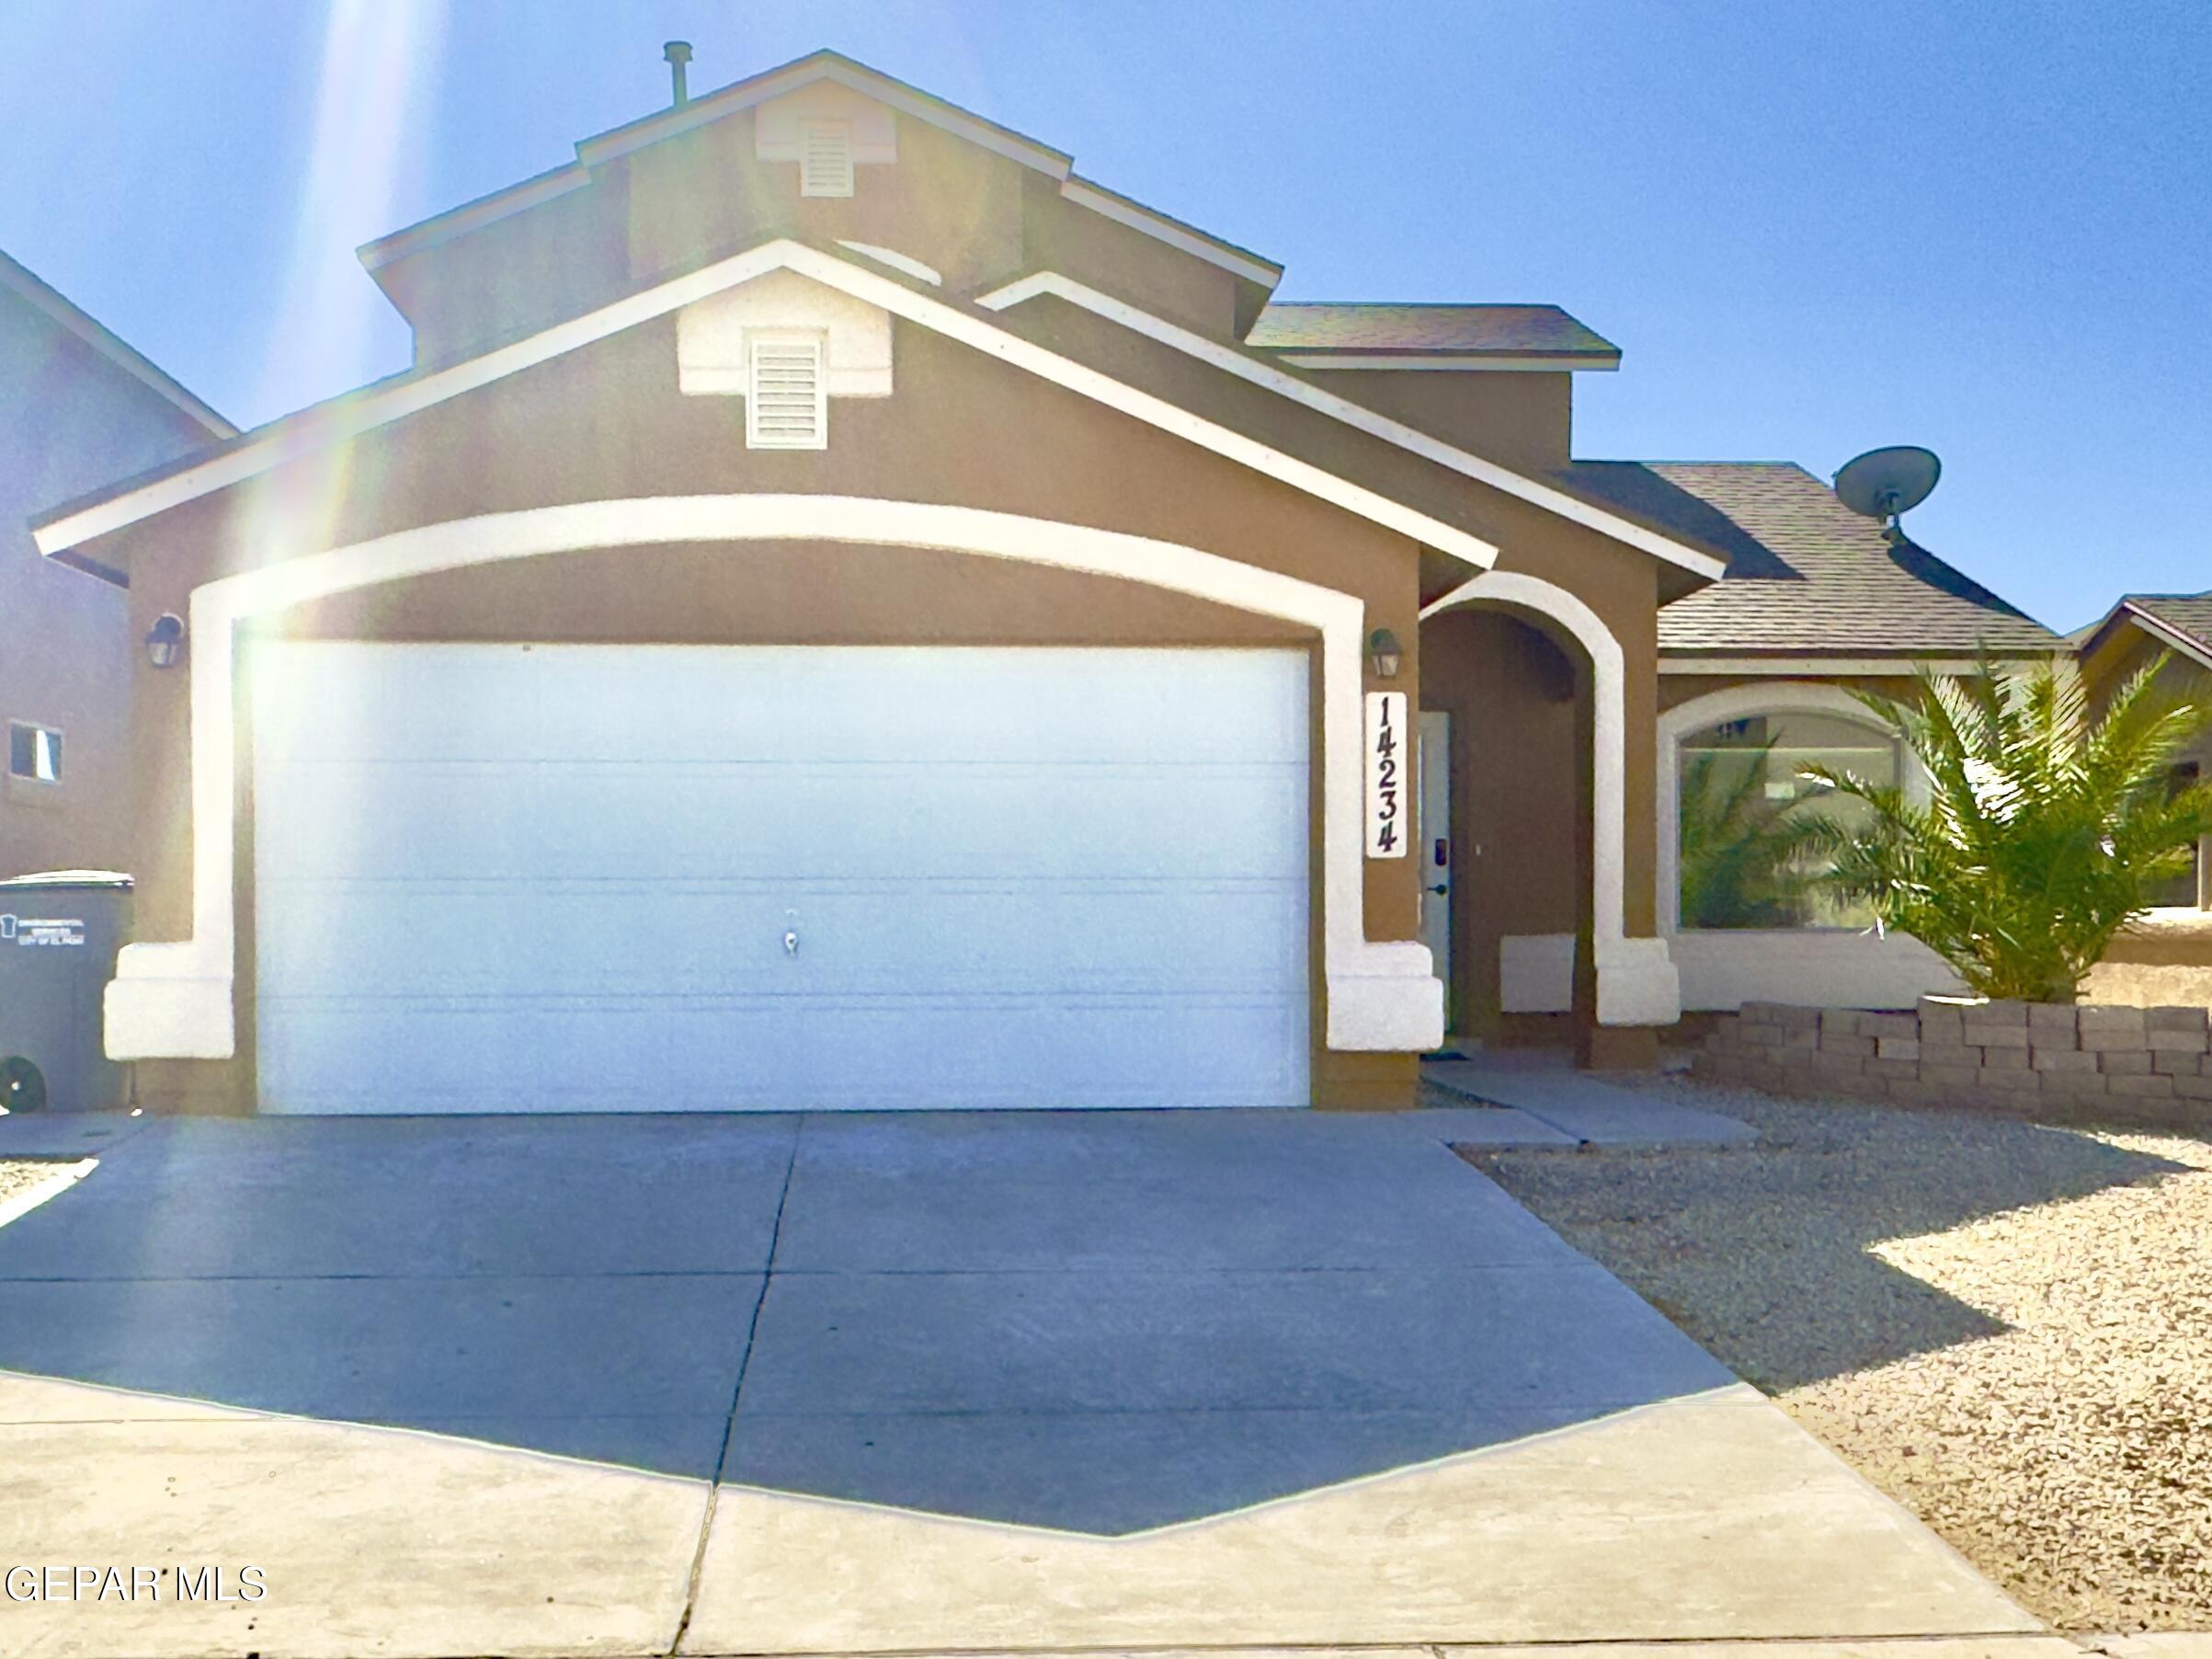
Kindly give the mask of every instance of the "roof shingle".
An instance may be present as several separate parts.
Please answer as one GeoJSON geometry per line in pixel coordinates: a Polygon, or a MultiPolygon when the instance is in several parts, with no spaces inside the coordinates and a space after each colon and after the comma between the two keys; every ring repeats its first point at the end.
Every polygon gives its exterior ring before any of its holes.
{"type": "Polygon", "coordinates": [[[1576,462],[1564,475],[1578,486],[1713,546],[1730,560],[1726,578],[1662,607],[1658,617],[1662,653],[1898,656],[2052,651],[2065,646],[2059,636],[1929,552],[1908,541],[1893,548],[1877,522],[1845,509],[1829,486],[1794,463],[1576,462]]]}
{"type": "Polygon", "coordinates": [[[1619,349],[1556,306],[1535,304],[1277,303],[1267,304],[1247,337],[1246,344],[1260,349],[1329,352],[1579,357],[1610,363],[1619,358],[1619,349]]]}
{"type": "Polygon", "coordinates": [[[2126,594],[2120,602],[2146,614],[2170,628],[2191,638],[2208,655],[2212,655],[2212,591],[2190,595],[2172,594],[2126,594]]]}

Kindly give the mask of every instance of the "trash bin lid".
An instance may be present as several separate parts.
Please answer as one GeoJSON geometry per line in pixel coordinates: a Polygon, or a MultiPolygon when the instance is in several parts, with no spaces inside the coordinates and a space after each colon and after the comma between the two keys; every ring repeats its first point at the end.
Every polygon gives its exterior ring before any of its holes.
{"type": "Polygon", "coordinates": [[[32,888],[42,889],[131,889],[133,885],[133,877],[127,874],[107,871],[71,870],[33,874],[0,880],[0,890],[32,888]]]}

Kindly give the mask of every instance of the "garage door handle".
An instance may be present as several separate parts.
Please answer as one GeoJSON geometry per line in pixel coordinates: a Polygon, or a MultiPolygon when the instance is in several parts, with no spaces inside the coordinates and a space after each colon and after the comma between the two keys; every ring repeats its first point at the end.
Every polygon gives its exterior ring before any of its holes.
{"type": "Polygon", "coordinates": [[[795,931],[787,930],[783,935],[782,942],[787,955],[795,955],[799,945],[799,937],[795,931]]]}

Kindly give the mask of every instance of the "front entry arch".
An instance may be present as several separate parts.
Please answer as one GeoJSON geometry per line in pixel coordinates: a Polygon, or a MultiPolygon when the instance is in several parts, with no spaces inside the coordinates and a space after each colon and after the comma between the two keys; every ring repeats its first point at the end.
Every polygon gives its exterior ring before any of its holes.
{"type": "Polygon", "coordinates": [[[1422,621],[1467,606],[1492,606],[1539,619],[1570,638],[1585,656],[1590,685],[1591,770],[1591,921],[1596,983],[1596,1023],[1602,1025],[1634,1026],[1669,1024],[1681,1017],[1679,979],[1663,938],[1629,938],[1625,929],[1626,745],[1625,656],[1619,642],[1598,614],[1579,597],[1557,585],[1522,572],[1491,570],[1476,577],[1423,607],[1422,621]]]}

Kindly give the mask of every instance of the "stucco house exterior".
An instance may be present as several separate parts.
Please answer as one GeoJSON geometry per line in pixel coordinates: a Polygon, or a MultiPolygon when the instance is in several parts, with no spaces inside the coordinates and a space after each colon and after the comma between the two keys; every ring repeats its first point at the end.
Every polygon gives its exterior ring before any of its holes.
{"type": "Polygon", "coordinates": [[[128,856],[130,669],[141,646],[129,631],[128,602],[114,571],[65,568],[39,555],[26,524],[34,509],[235,435],[235,429],[177,382],[16,260],[0,252],[0,717],[7,742],[0,779],[0,878],[58,868],[123,868],[128,856]]]}
{"type": "Polygon", "coordinates": [[[1591,1061],[1648,1059],[1663,1028],[1786,971],[1883,993],[1927,967],[1873,957],[1843,925],[1708,940],[1682,922],[1674,815],[1681,750],[1728,722],[1844,717],[1840,686],[1896,684],[1913,660],[2064,650],[2056,638],[1918,548],[1892,546],[1797,468],[1576,461],[1572,377],[1617,367],[1617,349],[1553,306],[1275,303],[1279,265],[1087,180],[1063,153],[827,51],[583,141],[573,162],[363,247],[364,265],[416,330],[410,371],[40,514],[35,536],[50,560],[127,575],[131,629],[182,623],[180,662],[132,661],[138,933],[108,992],[108,1041],[149,1106],[291,1111],[1412,1104],[1419,1056],[1445,1041],[1568,1034],[1591,1061]]]}

